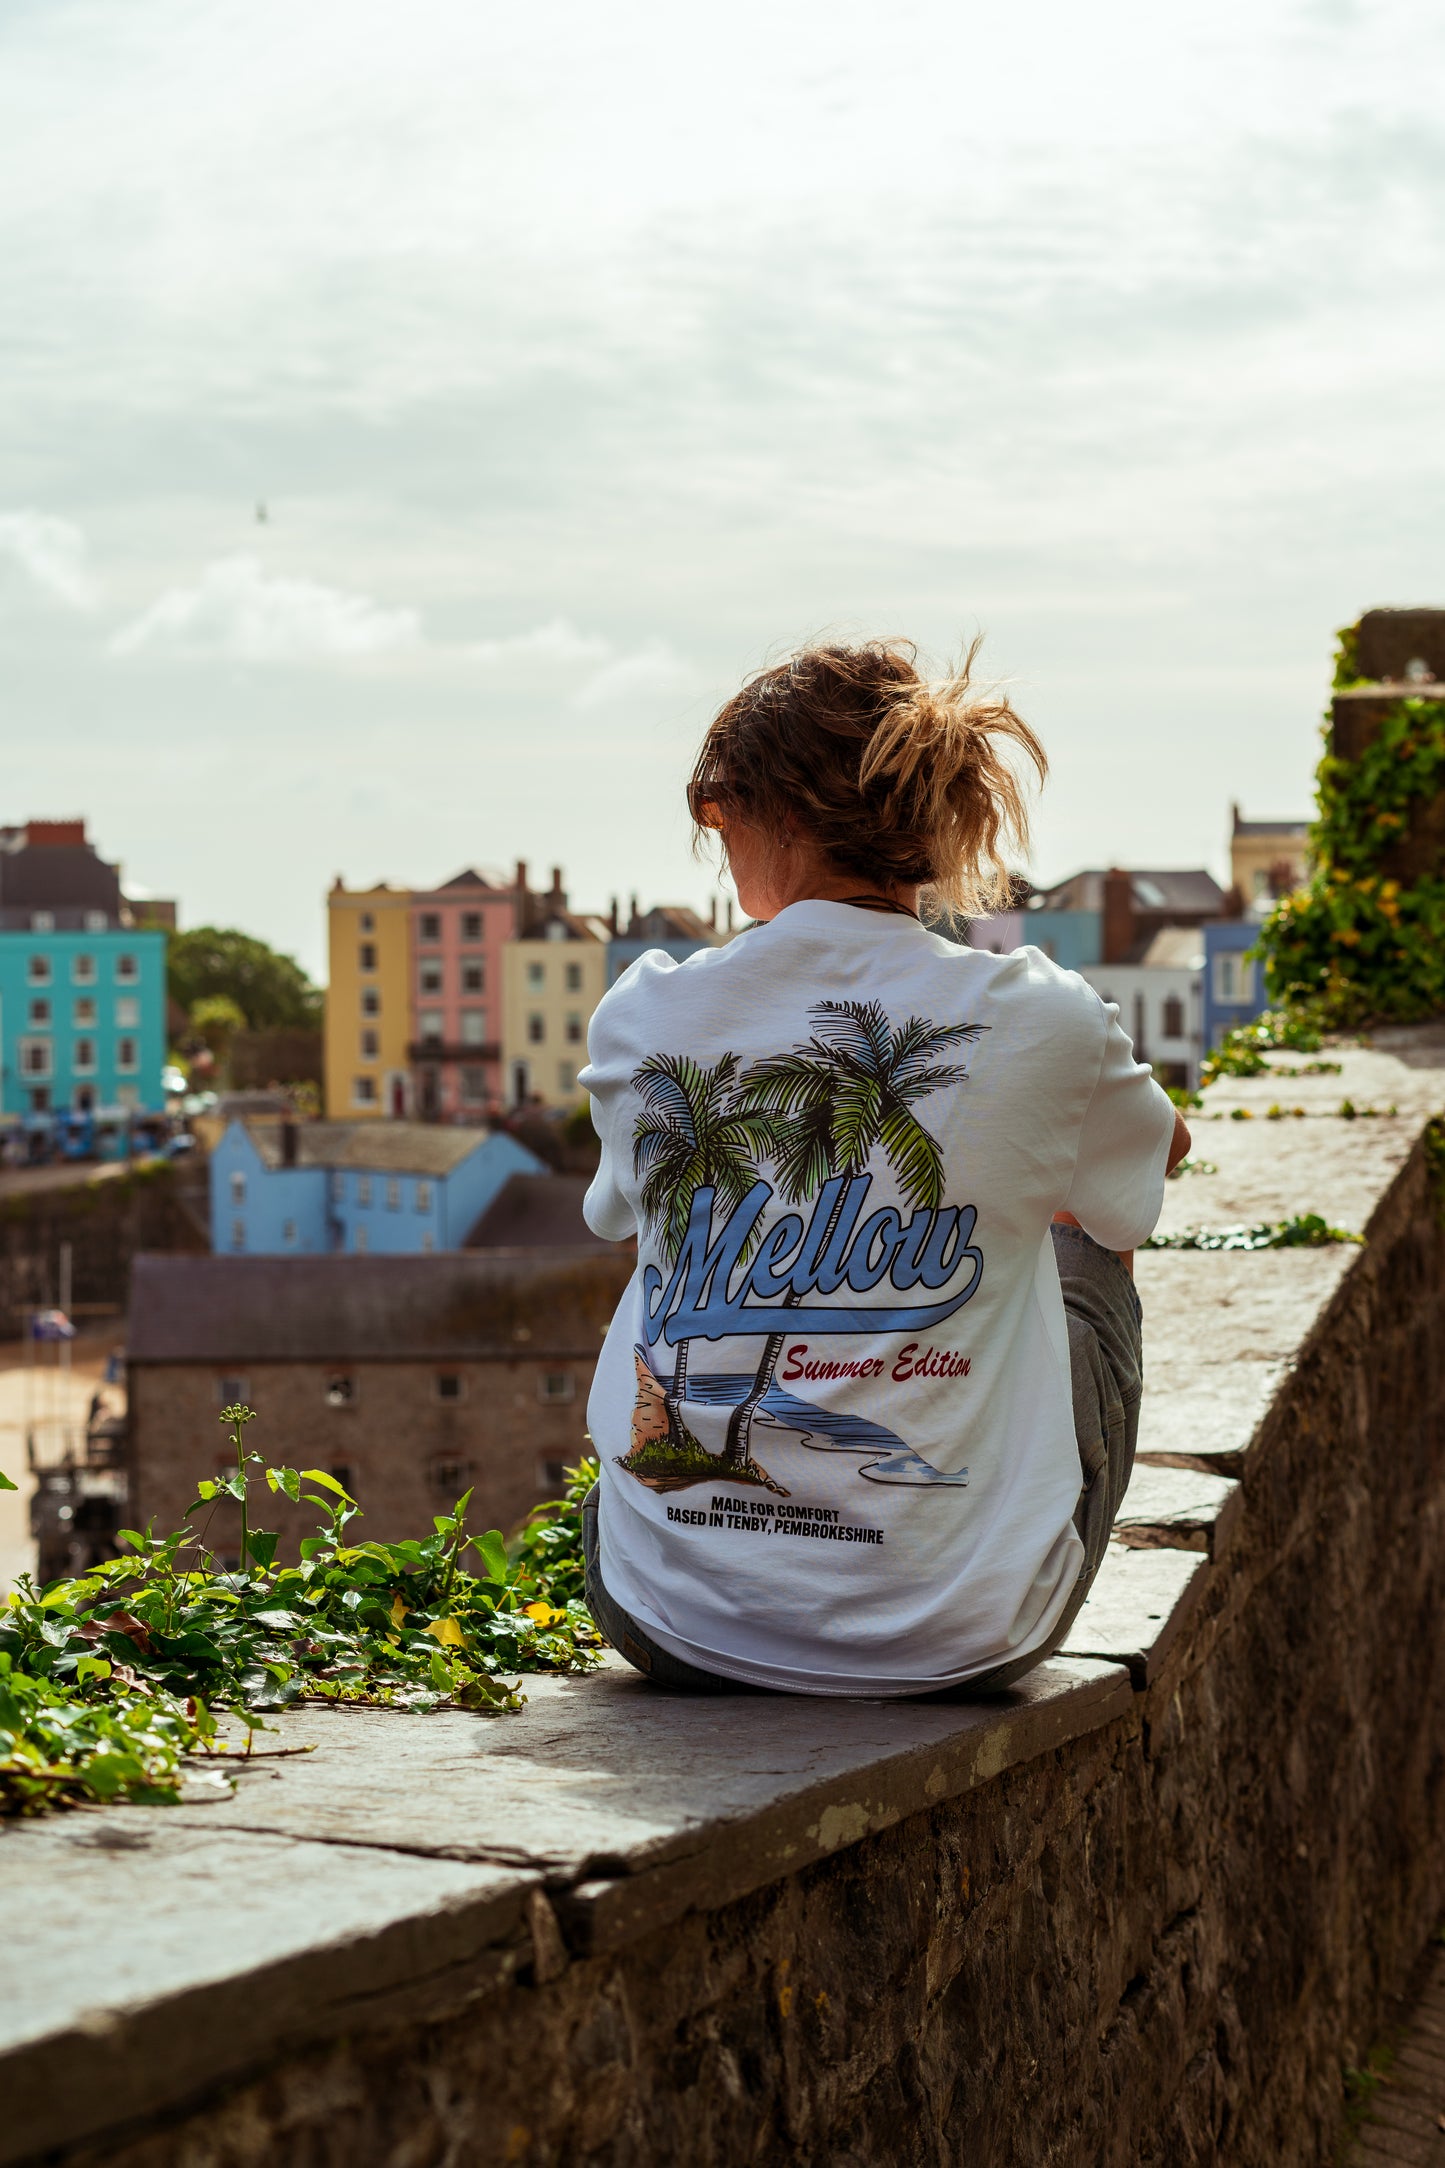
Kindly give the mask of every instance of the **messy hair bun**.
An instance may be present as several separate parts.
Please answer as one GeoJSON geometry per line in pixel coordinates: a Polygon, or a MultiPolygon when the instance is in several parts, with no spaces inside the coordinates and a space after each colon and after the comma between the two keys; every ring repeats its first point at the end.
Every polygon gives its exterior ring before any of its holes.
{"type": "Polygon", "coordinates": [[[1044,780],[1048,761],[1036,736],[1002,695],[973,696],[970,675],[981,641],[976,639],[952,674],[936,683],[919,674],[914,644],[900,640],[809,647],[755,676],[724,706],[708,729],[689,786],[689,803],[699,834],[726,814],[781,835],[796,827],[833,862],[873,886],[928,885],[939,901],[962,912],[988,909],[1006,898],[1011,883],[1003,849],[1028,850],[1028,813],[1024,788],[1004,752],[1018,748],[1044,780]]]}

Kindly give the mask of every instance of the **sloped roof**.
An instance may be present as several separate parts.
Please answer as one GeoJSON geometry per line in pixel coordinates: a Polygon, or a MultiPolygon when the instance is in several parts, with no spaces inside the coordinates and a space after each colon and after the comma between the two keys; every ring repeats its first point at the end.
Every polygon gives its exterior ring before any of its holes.
{"type": "Polygon", "coordinates": [[[1298,838],[1307,836],[1310,824],[1306,819],[1288,820],[1251,820],[1235,817],[1232,831],[1235,836],[1252,837],[1269,837],[1276,836],[1298,838]]]}
{"type": "MultiPolygon", "coordinates": [[[[317,1120],[296,1123],[296,1166],[443,1177],[491,1140],[491,1132],[483,1129],[389,1120],[349,1122],[317,1120]]],[[[246,1119],[243,1126],[266,1167],[279,1168],[283,1163],[282,1122],[246,1119]]]]}
{"type": "MultiPolygon", "coordinates": [[[[1145,913],[1175,912],[1195,917],[1222,914],[1226,902],[1225,891],[1205,868],[1177,869],[1129,869],[1134,910],[1145,913]]],[[[1104,869],[1087,869],[1050,889],[1037,892],[1030,900],[1029,909],[1049,908],[1100,911],[1104,907],[1104,869]]]]}
{"type": "Polygon", "coordinates": [[[1201,930],[1193,927],[1164,927],[1155,932],[1148,940],[1138,961],[1145,966],[1193,970],[1202,968],[1204,961],[1204,942],[1201,930]]]}
{"type": "Polygon", "coordinates": [[[593,1248],[584,1250],[458,1252],[403,1256],[266,1257],[138,1255],[133,1263],[127,1356],[132,1363],[189,1363],[237,1366],[266,1362],[457,1361],[504,1357],[594,1358],[633,1268],[630,1255],[593,1248]]]}
{"type": "Polygon", "coordinates": [[[590,1247],[613,1250],[618,1246],[592,1233],[582,1216],[582,1204],[591,1178],[587,1175],[558,1173],[536,1174],[512,1174],[465,1240],[467,1250],[517,1249],[521,1250],[590,1247]]]}

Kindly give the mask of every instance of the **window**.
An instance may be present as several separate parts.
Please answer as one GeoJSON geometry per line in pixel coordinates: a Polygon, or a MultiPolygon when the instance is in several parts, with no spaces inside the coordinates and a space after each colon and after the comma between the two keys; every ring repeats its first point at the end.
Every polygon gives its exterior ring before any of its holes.
{"type": "Polygon", "coordinates": [[[566,1040],[570,1043],[580,1043],[583,1038],[583,1031],[581,1015],[576,1012],[570,1012],[566,1018],[565,1033],[566,1040]]]}
{"type": "Polygon", "coordinates": [[[378,1059],[379,1049],[379,1035],[374,1029],[363,1029],[360,1035],[360,1058],[370,1061],[378,1059]]]}
{"type": "Polygon", "coordinates": [[[367,912],[359,915],[359,928],[362,934],[371,934],[374,930],[375,923],[373,914],[367,912]]]}
{"type": "Polygon", "coordinates": [[[50,1093],[48,1087],[38,1086],[28,1090],[28,1103],[30,1112],[47,1112],[50,1106],[50,1093]]]}
{"type": "Polygon", "coordinates": [[[83,922],[86,930],[94,932],[106,930],[108,923],[106,911],[91,909],[85,912],[83,922]]]}
{"type": "Polygon", "coordinates": [[[424,995],[437,995],[443,991],[443,975],[442,966],[439,960],[423,961],[419,968],[419,990],[424,995]]]}
{"type": "Polygon", "coordinates": [[[46,1039],[22,1038],[19,1043],[20,1066],[23,1074],[29,1077],[49,1077],[52,1072],[52,1054],[50,1041],[46,1039]]]}
{"type": "Polygon", "coordinates": [[[419,920],[419,939],[426,943],[435,943],[441,940],[441,919],[439,913],[422,913],[419,920]]]}
{"type": "Polygon", "coordinates": [[[534,1013],[528,1016],[527,1034],[529,1042],[533,1044],[540,1044],[544,1042],[545,1036],[545,1018],[540,1014],[534,1013]]]}
{"type": "Polygon", "coordinates": [[[353,1104],[360,1105],[375,1104],[377,1097],[377,1086],[375,1077],[362,1075],[353,1079],[352,1096],[353,1104]]]}
{"type": "Polygon", "coordinates": [[[29,1002],[29,1022],[31,1026],[49,1026],[51,1019],[51,1005],[48,998],[36,998],[29,1002]]]}
{"type": "Polygon", "coordinates": [[[365,1224],[358,1224],[354,1230],[354,1249],[356,1254],[367,1254],[369,1247],[369,1236],[368,1229],[365,1224]]]}
{"type": "Polygon", "coordinates": [[[418,1034],[423,1043],[439,1044],[443,1041],[444,1027],[443,1011],[435,1010],[427,1010],[419,1013],[418,1022],[418,1034]]]}
{"type": "Polygon", "coordinates": [[[381,1012],[380,994],[377,989],[370,987],[363,989],[361,997],[361,1012],[364,1017],[376,1018],[381,1012]]]}
{"type": "Polygon", "coordinates": [[[469,942],[478,941],[482,938],[482,915],[478,912],[467,912],[462,915],[461,925],[462,939],[469,942]]]}
{"type": "Polygon", "coordinates": [[[545,983],[545,964],[540,961],[532,961],[527,964],[527,984],[529,988],[540,989],[545,983]]]}
{"type": "Polygon", "coordinates": [[[244,1171],[234,1170],[229,1177],[230,1200],[233,1206],[240,1207],[245,1205],[247,1193],[247,1177],[244,1171]]]}
{"type": "Polygon", "coordinates": [[[1214,997],[1216,1004],[1241,1005],[1252,1003],[1255,998],[1255,965],[1240,951],[1224,951],[1216,954],[1213,960],[1214,997]]]}
{"type": "Polygon", "coordinates": [[[232,1220],[230,1247],[233,1252],[244,1251],[246,1247],[246,1235],[245,1220],[237,1218],[232,1220]]]}
{"type": "Polygon", "coordinates": [[[356,1201],[359,1206],[368,1207],[372,1204],[372,1183],[370,1175],[362,1174],[357,1177],[356,1194],[356,1201]]]}
{"type": "MultiPolygon", "coordinates": [[[[216,1393],[218,1405],[224,1407],[249,1403],[249,1388],[246,1377],[221,1375],[216,1378],[216,1393]]],[[[228,1461],[227,1466],[234,1465],[228,1461]]]]}
{"type": "Polygon", "coordinates": [[[570,1094],[576,1089],[576,1069],[573,1063],[563,1062],[558,1064],[558,1089],[561,1094],[570,1094]]]}
{"type": "Polygon", "coordinates": [[[49,932],[54,930],[55,922],[53,912],[46,910],[39,910],[31,913],[30,918],[30,926],[32,931],[49,932]]]}
{"type": "Polygon", "coordinates": [[[117,981],[124,982],[135,982],[139,976],[137,960],[134,954],[124,953],[117,956],[115,974],[117,981]]]}
{"type": "Polygon", "coordinates": [[[538,1396],[541,1401],[551,1404],[571,1403],[575,1397],[575,1381],[571,1371],[546,1371],[540,1377],[538,1385],[538,1396]]]}
{"type": "Polygon", "coordinates": [[[440,1373],[435,1376],[435,1394],[438,1401],[458,1403],[463,1397],[463,1381],[458,1373],[440,1373]]]}
{"type": "Polygon", "coordinates": [[[484,1010],[462,1010],[460,1019],[462,1044],[468,1046],[479,1046],[485,1043],[486,1029],[486,1015],[484,1010]]]}
{"type": "Polygon", "coordinates": [[[565,1480],[564,1462],[560,1459],[548,1458],[539,1458],[536,1463],[536,1473],[535,1480],[538,1489],[544,1492],[562,1490],[565,1480]]]}
{"type": "MultiPolygon", "coordinates": [[[[135,1029],[140,1024],[140,1003],[135,997],[128,996],[117,999],[115,1006],[115,1022],[117,1027],[123,1029],[135,1029]]],[[[88,1004],[82,1002],[77,1002],[77,1011],[88,1004]]]]}
{"type": "Polygon", "coordinates": [[[358,956],[359,969],[364,973],[374,972],[377,967],[377,952],[373,942],[363,942],[359,945],[358,956]]]}
{"type": "Polygon", "coordinates": [[[118,1084],[114,1091],[114,1100],[117,1106],[129,1110],[138,1110],[140,1096],[138,1087],[132,1084],[118,1084]]]}
{"type": "Polygon", "coordinates": [[[132,1037],[120,1037],[116,1043],[116,1068],[118,1072],[134,1072],[138,1067],[138,1053],[136,1040],[132,1037]]]}
{"type": "MultiPolygon", "coordinates": [[[[96,1022],[97,1005],[94,997],[77,997],[73,1004],[73,1023],[76,1028],[91,1026],[96,1022]]],[[[133,1023],[139,1019],[130,1019],[133,1023]]]]}
{"type": "Polygon", "coordinates": [[[333,1463],[328,1471],[349,1497],[354,1499],[357,1495],[355,1471],[349,1463],[333,1463]]]}
{"type": "Polygon", "coordinates": [[[472,1481],[474,1476],[474,1462],[451,1456],[438,1456],[429,1463],[428,1475],[432,1487],[445,1498],[454,1502],[472,1481]]]}
{"type": "Polygon", "coordinates": [[[554,919],[547,924],[544,937],[549,941],[562,941],[568,938],[566,925],[560,920],[554,919]]]}
{"type": "Polygon", "coordinates": [[[28,983],[35,985],[45,985],[51,982],[51,966],[49,957],[41,954],[32,954],[28,960],[27,973],[28,983]]]}
{"type": "Polygon", "coordinates": [[[435,1247],[435,1236],[431,1230],[427,1230],[422,1233],[421,1249],[424,1254],[433,1254],[435,1247]]]}
{"type": "Polygon", "coordinates": [[[463,963],[461,976],[462,990],[464,994],[480,994],[484,989],[484,966],[480,961],[468,960],[463,963]]]}
{"type": "Polygon", "coordinates": [[[283,1223],[282,1234],[283,1244],[288,1248],[295,1248],[297,1244],[297,1224],[295,1220],[288,1218],[283,1223]]]}
{"type": "Polygon", "coordinates": [[[345,1174],[340,1171],[333,1171],[330,1176],[329,1188],[332,1201],[337,1204],[344,1202],[345,1194],[345,1174]]]}
{"type": "Polygon", "coordinates": [[[565,981],[567,990],[571,992],[580,992],[582,987],[582,968],[579,962],[569,962],[565,968],[565,981]]]}
{"type": "Polygon", "coordinates": [[[95,1042],[90,1037],[77,1037],[72,1044],[72,1054],[71,1067],[76,1074],[89,1074],[95,1072],[95,1042]]]}
{"type": "Polygon", "coordinates": [[[72,960],[72,977],[74,982],[82,984],[94,983],[96,976],[96,966],[94,954],[81,952],[75,954],[72,960]]]}
{"type": "Polygon", "coordinates": [[[395,1211],[401,1209],[401,1185],[399,1180],[395,1178],[388,1178],[385,1187],[385,1201],[387,1210],[395,1211]]]}
{"type": "Polygon", "coordinates": [[[1162,1026],[1163,1036],[1170,1039],[1177,1039],[1184,1036],[1184,1004],[1178,995],[1169,995],[1163,1003],[1162,1026]]]}
{"type": "Polygon", "coordinates": [[[460,1071],[462,1100],[469,1105],[484,1104],[486,1097],[485,1072],[481,1067],[468,1065],[463,1067],[460,1071]]]}
{"type": "Polygon", "coordinates": [[[415,1207],[418,1212],[428,1212],[432,1209],[433,1195],[431,1182],[424,1180],[417,1180],[415,1187],[415,1207]]]}
{"type": "Polygon", "coordinates": [[[326,1404],[334,1409],[349,1408],[356,1404],[356,1379],[352,1373],[334,1372],[327,1376],[324,1395],[326,1404]]]}

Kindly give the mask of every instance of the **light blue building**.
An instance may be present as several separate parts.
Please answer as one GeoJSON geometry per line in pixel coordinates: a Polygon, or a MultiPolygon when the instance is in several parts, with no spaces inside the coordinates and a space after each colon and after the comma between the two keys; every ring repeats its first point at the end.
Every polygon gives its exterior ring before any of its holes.
{"type": "Polygon", "coordinates": [[[92,931],[0,930],[0,1110],[7,1116],[39,1116],[62,1110],[100,1112],[104,1110],[161,1111],[165,1104],[162,1077],[166,1047],[165,933],[158,930],[104,927],[92,931]]]}
{"type": "Polygon", "coordinates": [[[659,906],[640,914],[636,896],[632,897],[628,922],[620,925],[614,900],[611,932],[608,939],[606,971],[608,987],[616,983],[625,970],[643,954],[659,950],[681,963],[702,948],[722,945],[729,936],[685,906],[659,906]]]}
{"type": "Polygon", "coordinates": [[[1217,1048],[1227,1030],[1249,1022],[1262,1013],[1267,1004],[1264,989],[1262,963],[1245,955],[1259,940],[1260,922],[1256,918],[1213,921],[1202,928],[1205,945],[1205,964],[1203,978],[1203,1045],[1206,1053],[1217,1048]]]}
{"type": "Polygon", "coordinates": [[[212,1155],[209,1168],[212,1250],[235,1254],[412,1254],[459,1249],[512,1174],[547,1172],[539,1159],[507,1133],[404,1122],[311,1122],[254,1118],[231,1121],[212,1155]]]}

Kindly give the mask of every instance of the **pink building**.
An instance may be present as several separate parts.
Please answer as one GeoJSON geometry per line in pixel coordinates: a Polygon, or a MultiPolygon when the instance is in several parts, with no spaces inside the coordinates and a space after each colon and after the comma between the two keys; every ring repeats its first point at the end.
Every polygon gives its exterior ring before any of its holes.
{"type": "Polygon", "coordinates": [[[502,1063],[503,948],[516,931],[519,901],[525,894],[525,867],[519,865],[516,886],[504,887],[469,868],[435,890],[412,894],[410,916],[410,999],[414,1034],[408,1049],[413,1091],[413,1111],[421,1119],[476,1122],[505,1103],[502,1063]]]}

